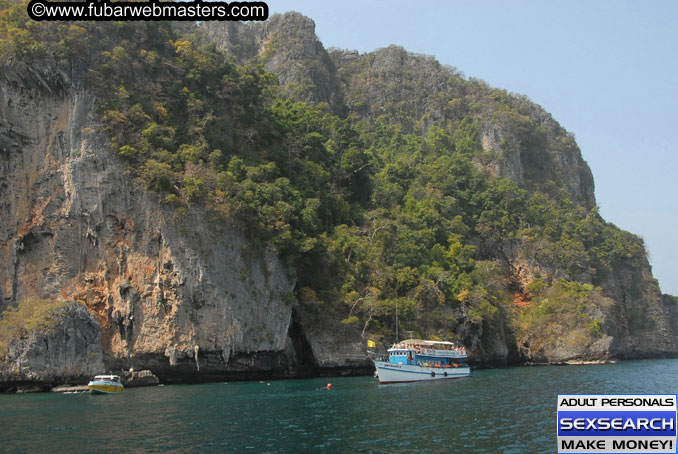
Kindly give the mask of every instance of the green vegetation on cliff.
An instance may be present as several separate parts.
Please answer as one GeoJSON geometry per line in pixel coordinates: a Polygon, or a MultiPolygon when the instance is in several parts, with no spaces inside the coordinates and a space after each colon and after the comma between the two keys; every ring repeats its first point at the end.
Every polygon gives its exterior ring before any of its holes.
{"type": "Polygon", "coordinates": [[[612,301],[601,294],[601,289],[589,284],[560,280],[550,287],[538,278],[527,287],[533,294],[532,304],[519,315],[519,337],[521,346],[529,351],[528,357],[543,357],[543,350],[548,349],[556,351],[560,349],[565,353],[582,345],[588,345],[601,336],[604,311],[612,305],[612,301]]]}
{"type": "MultiPolygon", "coordinates": [[[[4,1],[0,26],[0,55],[5,69],[20,59],[29,65],[47,57],[97,96],[102,125],[116,153],[129,164],[129,171],[149,190],[159,193],[170,209],[180,212],[193,204],[204,207],[215,225],[234,221],[248,227],[253,245],[274,244],[297,277],[296,299],[305,306],[337,315],[335,322],[385,342],[392,340],[397,310],[401,331],[424,337],[459,338],[468,343],[481,339],[474,351],[491,357],[495,333],[530,343],[535,348],[567,338],[580,326],[580,344],[600,338],[607,301],[593,285],[601,285],[616,266],[641,260],[645,254],[642,240],[605,222],[587,200],[563,189],[575,175],[548,172],[549,160],[559,153],[579,154],[573,139],[551,121],[539,122],[534,104],[434,65],[434,77],[425,80],[449,88],[428,100],[421,76],[410,72],[395,80],[376,66],[379,55],[363,58],[337,70],[342,83],[341,105],[312,104],[296,99],[294,84],[280,90],[275,76],[256,64],[236,65],[233,57],[222,53],[196,29],[180,34],[171,24],[154,22],[70,23],[36,23],[25,18],[25,4],[4,1]],[[520,150],[522,178],[509,179],[494,169],[520,150]],[[512,267],[517,260],[533,264],[544,276],[518,276],[512,267]],[[496,147],[483,143],[488,127],[498,137],[496,147]]],[[[407,61],[408,56],[391,49],[396,58],[407,61]]]]}
{"type": "Polygon", "coordinates": [[[13,340],[25,337],[33,332],[48,333],[57,327],[59,323],[58,315],[66,309],[68,303],[61,301],[57,302],[53,302],[46,300],[31,300],[22,302],[15,308],[10,308],[3,312],[0,321],[0,361],[5,361],[9,346],[13,340]]]}

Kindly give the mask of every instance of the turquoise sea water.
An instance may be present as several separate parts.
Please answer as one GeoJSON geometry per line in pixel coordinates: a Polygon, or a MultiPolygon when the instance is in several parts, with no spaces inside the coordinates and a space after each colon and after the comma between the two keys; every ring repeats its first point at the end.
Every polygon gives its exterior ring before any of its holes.
{"type": "Polygon", "coordinates": [[[678,360],[647,360],[605,365],[513,368],[477,371],[470,377],[451,381],[407,384],[379,385],[370,377],[363,377],[171,386],[129,389],[120,395],[54,394],[0,395],[0,453],[118,453],[141,452],[174,453],[309,453],[327,452],[348,453],[543,453],[556,451],[556,394],[561,393],[678,393],[678,360]],[[329,381],[334,385],[331,390],[323,389],[329,381]]]}

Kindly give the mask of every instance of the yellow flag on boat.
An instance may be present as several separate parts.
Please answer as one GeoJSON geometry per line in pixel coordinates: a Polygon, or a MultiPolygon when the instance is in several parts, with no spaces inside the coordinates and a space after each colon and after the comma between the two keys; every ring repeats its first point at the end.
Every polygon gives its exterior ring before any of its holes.
{"type": "Polygon", "coordinates": [[[370,340],[367,341],[367,346],[370,348],[376,348],[376,343],[374,341],[370,340]]]}

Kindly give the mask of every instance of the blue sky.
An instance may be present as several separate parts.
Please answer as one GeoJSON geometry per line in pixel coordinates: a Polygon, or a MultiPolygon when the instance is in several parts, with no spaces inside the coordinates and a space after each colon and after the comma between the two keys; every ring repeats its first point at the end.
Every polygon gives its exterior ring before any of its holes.
{"type": "Polygon", "coordinates": [[[645,238],[653,270],[663,292],[678,295],[678,209],[676,172],[678,163],[678,1],[668,0],[527,0],[495,1],[477,0],[419,1],[393,0],[324,2],[317,0],[268,0],[271,12],[299,11],[315,21],[317,34],[325,46],[369,52],[392,44],[400,45],[412,52],[434,55],[441,63],[454,66],[467,76],[484,80],[493,86],[526,95],[548,111],[569,131],[573,132],[595,179],[597,201],[604,219],[645,238]]]}

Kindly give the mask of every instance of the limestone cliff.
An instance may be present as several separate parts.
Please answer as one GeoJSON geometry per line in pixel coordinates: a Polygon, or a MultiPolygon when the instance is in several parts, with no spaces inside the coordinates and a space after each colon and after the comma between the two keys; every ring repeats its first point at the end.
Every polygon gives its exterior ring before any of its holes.
{"type": "Polygon", "coordinates": [[[263,64],[266,70],[276,74],[281,85],[293,92],[294,96],[305,101],[334,103],[338,102],[336,71],[328,53],[315,35],[315,25],[312,20],[298,13],[288,13],[283,15],[277,14],[264,23],[206,22],[200,26],[208,37],[217,44],[218,48],[235,57],[236,61],[241,64],[252,62],[263,64]]]}
{"type": "MultiPolygon", "coordinates": [[[[231,374],[243,377],[270,374],[285,375],[297,365],[296,339],[291,339],[292,307],[288,297],[295,284],[272,249],[260,254],[250,251],[243,232],[233,225],[218,225],[197,208],[180,214],[138,186],[111,149],[108,139],[97,130],[96,100],[82,87],[79,80],[61,72],[53,62],[46,61],[38,67],[16,63],[4,68],[0,85],[0,187],[2,191],[0,210],[0,300],[3,308],[34,297],[82,301],[97,321],[75,318],[63,329],[90,332],[103,355],[92,362],[85,348],[80,353],[81,381],[96,371],[134,367],[151,369],[162,379],[201,380],[205,377],[231,374]]],[[[75,372],[52,374],[37,365],[27,377],[46,381],[67,375],[73,380],[75,372]]],[[[38,354],[33,346],[12,361],[38,354]]],[[[54,357],[52,363],[72,364],[72,359],[54,357]]],[[[304,336],[298,329],[293,335],[304,336]]]]}
{"type": "Polygon", "coordinates": [[[99,320],[80,303],[68,302],[66,306],[56,312],[47,329],[36,329],[12,340],[8,347],[6,362],[0,362],[0,390],[11,389],[21,390],[32,389],[42,390],[43,386],[48,388],[55,383],[79,383],[85,377],[92,376],[105,370],[102,347],[102,332],[99,320]]]}

